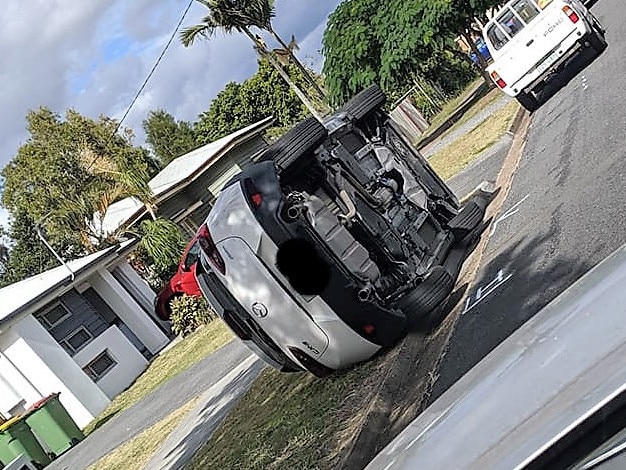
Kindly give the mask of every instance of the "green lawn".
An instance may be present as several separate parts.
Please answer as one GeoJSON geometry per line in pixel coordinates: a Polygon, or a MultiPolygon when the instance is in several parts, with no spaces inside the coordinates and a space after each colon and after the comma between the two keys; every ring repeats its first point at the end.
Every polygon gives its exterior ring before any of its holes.
{"type": "Polygon", "coordinates": [[[191,366],[233,339],[233,335],[225,324],[217,318],[160,354],[154,359],[144,373],[125,391],[118,395],[100,415],[87,425],[84,431],[89,434],[112,418],[118,413],[128,408],[146,396],[160,385],[191,366]]]}

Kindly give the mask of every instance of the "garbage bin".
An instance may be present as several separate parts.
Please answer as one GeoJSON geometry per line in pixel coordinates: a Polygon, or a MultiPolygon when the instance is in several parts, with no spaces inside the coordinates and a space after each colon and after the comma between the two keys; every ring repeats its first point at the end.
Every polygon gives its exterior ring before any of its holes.
{"type": "Polygon", "coordinates": [[[37,402],[26,411],[24,420],[36,435],[49,449],[53,453],[57,456],[61,454],[74,445],[84,439],[84,435],[62,404],[59,399],[59,393],[55,393],[37,402]]]}
{"type": "Polygon", "coordinates": [[[52,461],[42,447],[24,419],[20,416],[12,419],[0,426],[0,460],[3,465],[7,465],[17,457],[23,455],[29,460],[35,463],[38,467],[42,468],[52,461]]]}

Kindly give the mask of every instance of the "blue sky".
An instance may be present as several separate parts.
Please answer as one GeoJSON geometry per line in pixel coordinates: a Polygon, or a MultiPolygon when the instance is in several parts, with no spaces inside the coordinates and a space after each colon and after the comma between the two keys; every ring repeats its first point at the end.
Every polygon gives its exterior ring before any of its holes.
{"type": "MultiPolygon", "coordinates": [[[[28,136],[24,128],[24,119],[28,110],[46,106],[62,115],[69,107],[94,118],[102,114],[117,118],[121,117],[169,38],[189,0],[171,0],[167,2],[155,2],[151,0],[93,0],[82,2],[71,0],[4,0],[0,14],[0,55],[3,59],[0,74],[0,168],[8,162],[28,136]],[[34,35],[33,24],[38,25],[34,35]]],[[[142,121],[150,110],[164,108],[178,119],[195,120],[198,114],[207,109],[213,97],[230,81],[242,81],[254,73],[257,59],[246,36],[217,34],[211,41],[200,41],[185,49],[176,38],[124,124],[135,131],[135,144],[143,144],[142,121]]],[[[321,48],[321,37],[327,17],[342,0],[277,0],[274,27],[287,40],[294,33],[300,44],[299,57],[319,69],[322,59],[318,52],[321,48]]],[[[182,24],[188,26],[198,23],[207,10],[195,1],[182,24]]],[[[0,223],[6,223],[7,213],[0,208],[0,223]]],[[[274,45],[270,37],[265,36],[268,45],[274,45]]]]}

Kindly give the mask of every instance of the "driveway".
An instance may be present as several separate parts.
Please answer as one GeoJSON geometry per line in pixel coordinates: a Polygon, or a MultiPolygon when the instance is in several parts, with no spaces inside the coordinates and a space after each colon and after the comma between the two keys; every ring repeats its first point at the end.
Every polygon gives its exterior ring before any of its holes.
{"type": "MultiPolygon", "coordinates": [[[[45,468],[51,470],[80,470],[86,468],[130,439],[168,415],[213,386],[219,385],[221,380],[250,356],[250,351],[239,341],[232,341],[226,345],[185,371],[179,374],[130,408],[119,414],[91,434],[78,445],[45,468]]],[[[258,374],[260,368],[255,366],[248,375],[245,371],[234,379],[241,381],[249,380],[258,374]]],[[[238,393],[229,395],[230,400],[234,400],[245,391],[245,387],[233,387],[238,393]]],[[[216,397],[220,394],[216,392],[216,397]]]]}

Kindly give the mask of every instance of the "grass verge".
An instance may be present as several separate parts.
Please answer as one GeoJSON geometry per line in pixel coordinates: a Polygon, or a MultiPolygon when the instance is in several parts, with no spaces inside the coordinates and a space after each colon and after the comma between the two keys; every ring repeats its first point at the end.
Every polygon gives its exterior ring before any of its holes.
{"type": "Polygon", "coordinates": [[[434,116],[431,119],[429,127],[421,138],[428,137],[432,131],[436,129],[446,120],[450,117],[453,113],[474,91],[484,81],[481,77],[472,82],[455,97],[450,100],[442,106],[442,110],[434,116]]]}
{"type": "Polygon", "coordinates": [[[210,439],[201,449],[186,470],[199,470],[209,468],[260,470],[338,468],[342,455],[341,450],[347,440],[341,437],[346,433],[350,436],[354,431],[354,409],[366,406],[363,402],[382,374],[380,368],[385,356],[380,356],[374,360],[357,366],[347,371],[339,372],[323,381],[305,373],[283,374],[271,369],[265,369],[242,400],[234,407],[210,439]]]}
{"type": "Polygon", "coordinates": [[[174,429],[195,406],[199,397],[197,397],[152,426],[146,429],[132,439],[116,449],[87,468],[87,470],[138,470],[143,468],[165,440],[169,434],[167,431],[174,429]]]}
{"type": "Polygon", "coordinates": [[[130,407],[146,396],[160,385],[179,373],[185,370],[225,344],[232,340],[233,336],[227,326],[217,318],[157,356],[150,364],[144,373],[125,391],[118,395],[100,415],[87,425],[84,431],[89,434],[112,418],[118,413],[130,407]]]}
{"type": "Polygon", "coordinates": [[[435,154],[429,159],[429,163],[444,180],[450,178],[460,172],[473,161],[486,149],[495,143],[505,134],[519,107],[517,101],[512,101],[492,115],[465,136],[435,154]]]}

